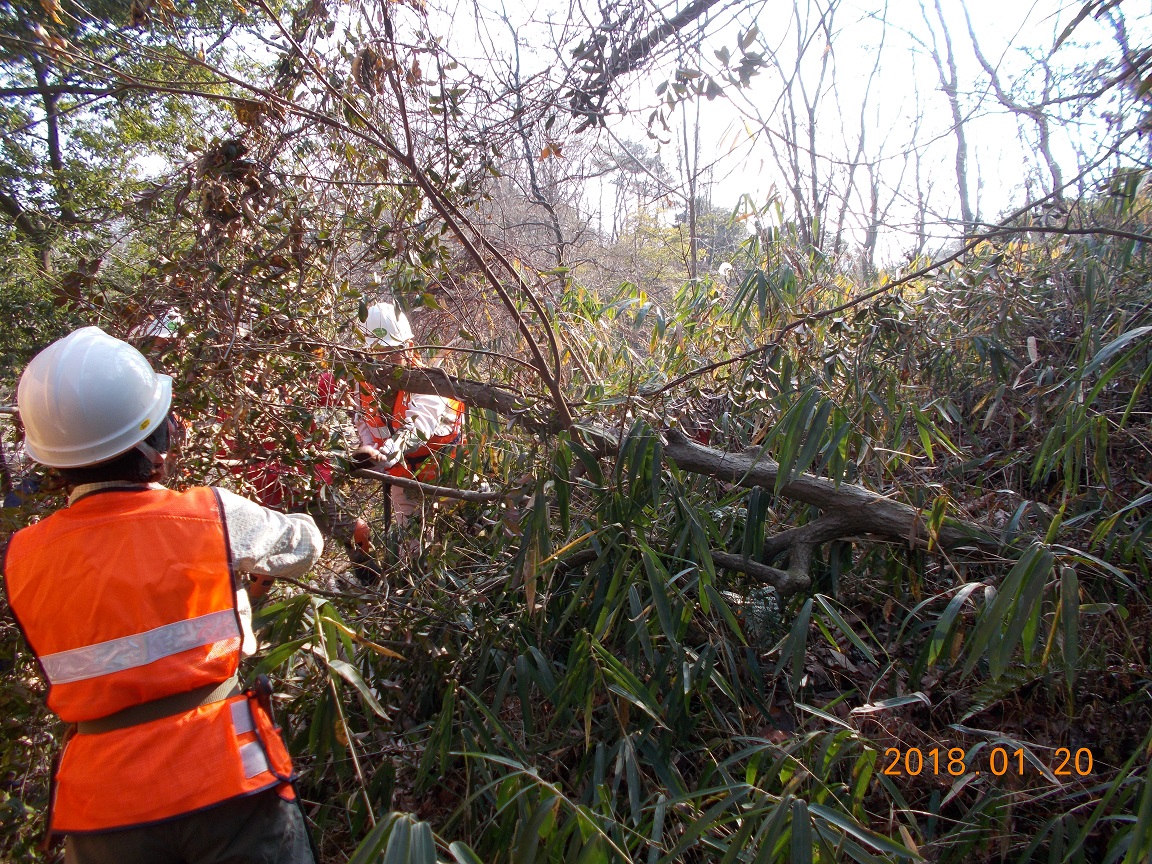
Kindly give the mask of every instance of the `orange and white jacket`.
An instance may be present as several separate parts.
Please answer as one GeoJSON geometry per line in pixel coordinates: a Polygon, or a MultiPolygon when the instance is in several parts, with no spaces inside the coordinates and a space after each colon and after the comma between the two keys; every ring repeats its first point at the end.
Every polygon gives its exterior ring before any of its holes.
{"type": "Polygon", "coordinates": [[[464,404],[454,399],[428,394],[417,394],[401,391],[396,394],[391,413],[386,415],[381,412],[376,391],[370,384],[358,383],[357,388],[359,407],[355,420],[358,434],[363,445],[379,448],[388,440],[400,441],[405,459],[388,470],[391,474],[430,481],[438,475],[438,459],[443,456],[451,457],[460,438],[465,410],[464,404]]]}

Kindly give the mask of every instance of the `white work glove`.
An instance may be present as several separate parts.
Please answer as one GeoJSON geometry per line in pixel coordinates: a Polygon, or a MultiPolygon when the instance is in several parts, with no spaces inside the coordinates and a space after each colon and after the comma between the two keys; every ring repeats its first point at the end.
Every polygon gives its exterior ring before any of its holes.
{"type": "Polygon", "coordinates": [[[384,468],[389,468],[400,462],[403,457],[403,451],[396,439],[387,439],[378,449],[384,468]]]}

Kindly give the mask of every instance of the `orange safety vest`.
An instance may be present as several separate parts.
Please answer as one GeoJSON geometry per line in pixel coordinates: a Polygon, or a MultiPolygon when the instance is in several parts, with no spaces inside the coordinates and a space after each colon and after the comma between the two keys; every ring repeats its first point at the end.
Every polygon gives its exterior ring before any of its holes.
{"type": "MultiPolygon", "coordinates": [[[[374,429],[381,429],[388,428],[388,422],[380,413],[376,397],[376,391],[374,387],[366,382],[357,382],[357,393],[363,418],[366,424],[374,429]]],[[[379,447],[385,439],[379,438],[372,432],[373,444],[379,447]]]]}
{"type": "MultiPolygon", "coordinates": [[[[391,467],[387,473],[397,476],[412,478],[425,482],[434,482],[438,475],[440,457],[452,459],[455,454],[455,445],[459,442],[466,405],[456,399],[445,399],[454,414],[450,431],[442,435],[434,435],[415,449],[405,453],[404,461],[391,467]]],[[[394,434],[402,428],[410,405],[411,394],[405,391],[397,391],[391,416],[386,419],[379,412],[375,389],[362,382],[359,386],[360,403],[366,424],[376,428],[388,428],[394,434]]],[[[375,441],[376,447],[384,443],[382,439],[375,441]]]]}
{"type": "Polygon", "coordinates": [[[76,833],[133,827],[167,820],[238,797],[277,787],[291,800],[292,762],[270,717],[254,696],[234,695],[169,716],[94,734],[84,732],[83,723],[230,679],[238,669],[242,635],[235,599],[235,581],[222,505],[213,489],[202,487],[183,492],[145,488],[99,490],[12,536],[4,563],[8,602],[48,682],[48,706],[66,722],[82,724],[65,746],[56,775],[50,823],[52,833],[76,833]]]}

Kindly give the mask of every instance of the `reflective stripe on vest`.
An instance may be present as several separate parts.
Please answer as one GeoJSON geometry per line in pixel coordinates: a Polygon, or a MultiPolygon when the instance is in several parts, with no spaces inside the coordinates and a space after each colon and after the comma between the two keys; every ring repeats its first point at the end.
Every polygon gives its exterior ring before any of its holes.
{"type": "Polygon", "coordinates": [[[262,739],[262,719],[253,716],[262,710],[256,701],[242,695],[196,708],[187,713],[105,733],[73,736],[66,746],[57,775],[57,790],[52,817],[52,830],[57,833],[78,833],[146,825],[200,810],[231,798],[281,786],[281,779],[290,775],[291,767],[278,734],[262,739]]]}
{"type": "Polygon", "coordinates": [[[68,723],[105,718],[125,708],[227,679],[237,671],[241,639],[227,536],[216,494],[205,486],[180,493],[165,489],[99,490],[12,536],[5,571],[8,600],[49,680],[48,706],[68,723]]]}
{"type": "Polygon", "coordinates": [[[234,610],[227,609],[162,626],[149,631],[41,657],[41,664],[51,684],[67,684],[142,666],[187,650],[234,638],[239,633],[234,610]]]}
{"type": "MultiPolygon", "coordinates": [[[[92,721],[138,705],[227,680],[239,667],[241,637],[227,532],[218,498],[209,487],[179,493],[164,489],[107,490],[94,493],[12,536],[5,563],[5,581],[10,605],[49,681],[48,706],[67,722],[92,721]]],[[[114,731],[74,736],[66,747],[57,773],[51,830],[64,833],[107,830],[159,821],[280,784],[291,772],[290,760],[270,722],[253,718],[246,697],[236,697],[114,731]]]]}

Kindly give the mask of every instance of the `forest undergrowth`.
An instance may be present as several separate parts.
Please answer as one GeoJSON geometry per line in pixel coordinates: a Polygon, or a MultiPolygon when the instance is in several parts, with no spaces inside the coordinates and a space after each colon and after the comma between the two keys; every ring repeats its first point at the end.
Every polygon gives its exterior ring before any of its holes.
{"type": "MultiPolygon", "coordinates": [[[[834,315],[817,314],[883,284],[858,284],[831,261],[777,233],[745,243],[741,280],[692,280],[663,306],[627,283],[612,297],[582,288],[574,271],[555,309],[564,337],[594,373],[569,431],[531,431],[486,408],[469,409],[466,443],[441,483],[500,491],[489,501],[427,504],[423,551],[412,561],[391,556],[380,588],[361,591],[332,550],[306,583],[281,585],[256,612],[261,649],[245,672],[269,672],[324,861],[742,861],[1137,862],[1152,845],[1149,558],[1152,451],[1152,302],[1147,244],[1133,239],[1041,236],[1026,232],[976,246],[960,261],[834,315]],[[912,504],[927,542],[859,531],[814,546],[810,588],[784,596],[715,559],[729,554],[775,567],[786,550],[772,538],[820,519],[820,510],[781,493],[791,480],[807,473],[912,504]],[[778,485],[749,487],[682,470],[663,451],[677,430],[715,450],[758,454],[780,465],[778,485]],[[944,548],[941,533],[961,524],[980,526],[986,542],[944,548]],[[725,364],[664,390],[678,375],[716,361],[725,364]]],[[[0,846],[9,860],[52,860],[36,850],[57,726],[46,712],[33,661],[5,616],[0,846]]],[[[300,462],[340,450],[347,411],[301,413],[302,399],[264,399],[298,445],[300,462]]],[[[213,464],[221,429],[187,385],[182,398],[193,427],[180,482],[237,482],[213,464]]],[[[256,395],[276,394],[277,375],[297,387],[326,367],[348,380],[361,373],[355,352],[329,346],[327,353],[302,350],[251,387],[256,395]]],[[[1099,219],[1146,225],[1141,176],[1119,175],[1098,206],[1099,219]]],[[[342,491],[386,539],[380,484],[347,478],[342,491]]],[[[3,514],[9,530],[60,503],[48,493],[3,514]]],[[[192,369],[194,344],[163,359],[192,369]]]]}

